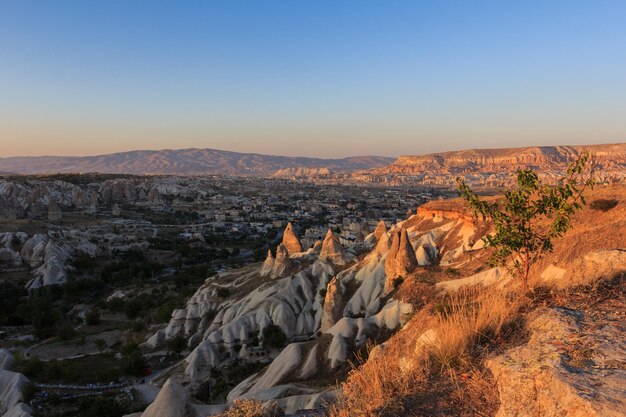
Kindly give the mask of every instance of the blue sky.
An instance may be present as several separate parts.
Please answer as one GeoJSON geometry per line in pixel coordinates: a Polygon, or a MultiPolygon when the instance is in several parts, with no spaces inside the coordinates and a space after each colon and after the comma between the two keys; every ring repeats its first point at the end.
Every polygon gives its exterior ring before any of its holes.
{"type": "Polygon", "coordinates": [[[202,147],[288,155],[341,156],[362,154],[399,155],[478,147],[622,142],[626,140],[626,7],[625,1],[288,1],[56,1],[0,0],[0,156],[54,154],[94,154],[135,149],[202,147]]]}

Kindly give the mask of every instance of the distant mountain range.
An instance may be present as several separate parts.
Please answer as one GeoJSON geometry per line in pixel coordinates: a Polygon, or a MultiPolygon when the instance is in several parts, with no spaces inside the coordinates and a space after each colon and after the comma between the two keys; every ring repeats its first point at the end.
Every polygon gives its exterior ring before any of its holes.
{"type": "Polygon", "coordinates": [[[372,156],[362,156],[337,159],[328,159],[301,157],[292,157],[233,152],[210,149],[180,149],[178,150],[140,150],[95,156],[75,157],[52,156],[0,158],[0,171],[23,174],[84,173],[91,172],[146,175],[160,174],[165,175],[212,175],[216,174],[258,176],[269,176],[280,170],[288,168],[328,168],[329,170],[347,172],[382,167],[394,162],[395,158],[372,156]]]}
{"type": "Polygon", "coordinates": [[[311,178],[328,177],[338,173],[351,173],[350,176],[366,181],[375,177],[394,177],[401,176],[424,177],[424,183],[435,183],[445,182],[459,174],[470,174],[485,178],[493,174],[505,174],[521,167],[527,167],[549,174],[558,174],[583,151],[587,150],[595,153],[601,171],[626,175],[626,143],[615,144],[572,146],[541,146],[493,149],[474,149],[395,158],[375,156],[361,156],[336,159],[327,159],[303,157],[292,157],[233,152],[210,149],[148,150],[131,151],[97,156],[75,157],[52,156],[0,158],[0,172],[22,174],[85,173],[95,172],[119,174],[154,175],[220,175],[271,176],[287,178],[311,178]]]}

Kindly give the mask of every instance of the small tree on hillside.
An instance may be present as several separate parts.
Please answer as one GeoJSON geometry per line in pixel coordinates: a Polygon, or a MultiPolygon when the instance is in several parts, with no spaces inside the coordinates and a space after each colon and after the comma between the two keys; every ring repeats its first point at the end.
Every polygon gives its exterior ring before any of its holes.
{"type": "Polygon", "coordinates": [[[462,178],[457,178],[458,190],[475,214],[492,221],[494,226],[494,232],[483,239],[487,247],[491,247],[495,250],[489,262],[493,266],[504,266],[512,276],[521,279],[524,290],[528,290],[528,279],[530,267],[546,253],[553,249],[552,239],[562,236],[571,226],[571,217],[586,203],[583,193],[588,188],[592,188],[594,184],[593,178],[595,165],[589,153],[585,152],[569,165],[566,175],[555,185],[542,185],[536,173],[528,169],[517,170],[517,187],[505,193],[503,197],[492,202],[481,200],[462,178]]]}

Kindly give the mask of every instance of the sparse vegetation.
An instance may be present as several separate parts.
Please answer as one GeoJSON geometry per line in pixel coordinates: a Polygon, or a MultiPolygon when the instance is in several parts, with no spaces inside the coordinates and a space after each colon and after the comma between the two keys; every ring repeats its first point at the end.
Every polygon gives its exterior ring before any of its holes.
{"type": "Polygon", "coordinates": [[[618,205],[618,201],[613,199],[597,199],[593,201],[589,205],[592,209],[605,212],[614,208],[618,205]]]}
{"type": "Polygon", "coordinates": [[[235,400],[228,410],[223,413],[218,415],[218,417],[280,417],[284,416],[284,412],[274,404],[275,405],[264,406],[261,401],[254,399],[250,399],[246,400],[235,400]]]}
{"type": "Polygon", "coordinates": [[[517,170],[517,187],[504,193],[503,198],[493,201],[481,200],[462,178],[457,178],[458,190],[475,214],[493,222],[494,232],[483,239],[487,247],[494,250],[490,263],[495,266],[504,266],[512,276],[521,279],[523,288],[527,290],[530,267],[546,253],[553,249],[553,240],[563,235],[571,226],[571,217],[587,203],[583,193],[594,185],[594,173],[595,165],[589,153],[582,153],[579,158],[568,166],[567,174],[557,186],[542,185],[536,173],[528,169],[517,170]]]}
{"type": "Polygon", "coordinates": [[[283,331],[280,327],[274,324],[271,324],[264,328],[263,335],[263,339],[266,346],[273,348],[281,348],[285,346],[287,341],[287,337],[283,331]]]}

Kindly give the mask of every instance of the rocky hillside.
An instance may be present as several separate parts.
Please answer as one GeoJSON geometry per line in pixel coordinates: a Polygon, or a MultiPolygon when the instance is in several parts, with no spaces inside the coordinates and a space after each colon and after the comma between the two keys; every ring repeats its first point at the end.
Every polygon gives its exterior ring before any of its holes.
{"type": "MultiPolygon", "coordinates": [[[[484,266],[487,254],[480,241],[490,227],[475,220],[459,201],[432,202],[420,207],[412,217],[389,228],[383,223],[351,248],[342,246],[331,231],[310,249],[302,249],[293,227],[289,225],[275,252],[270,252],[264,263],[210,277],[181,310],[175,310],[167,327],[158,331],[143,345],[146,350],[159,350],[175,337],[184,337],[190,350],[186,359],[159,378],[169,388],[161,392],[154,404],[169,404],[168,395],[200,416],[218,413],[234,401],[255,399],[291,413],[304,409],[317,409],[337,400],[336,405],[327,412],[334,416],[433,415],[536,415],[538,406],[548,417],[579,409],[571,416],[621,415],[626,371],[623,367],[625,330],[617,318],[626,314],[620,278],[626,271],[626,189],[602,188],[589,197],[590,205],[574,219],[574,229],[555,246],[555,252],[544,259],[534,271],[534,285],[539,288],[531,301],[519,297],[518,286],[504,271],[484,266]],[[349,362],[364,358],[372,345],[378,345],[359,369],[348,374],[349,362]],[[242,366],[249,370],[236,378],[231,371],[242,366]],[[346,383],[338,391],[333,381],[347,377],[346,383]],[[601,318],[594,310],[611,310],[610,314],[601,318]],[[570,295],[583,289],[578,301],[570,295]],[[477,331],[487,339],[475,337],[477,331]]],[[[148,417],[164,415],[156,405],[139,416],[148,417]]]]}
{"type": "Polygon", "coordinates": [[[93,172],[151,175],[155,174],[170,175],[236,175],[269,176],[282,169],[291,168],[322,168],[345,172],[384,166],[393,162],[393,158],[373,156],[350,157],[339,159],[327,159],[300,157],[290,157],[232,152],[210,149],[181,149],[177,150],[142,150],[95,156],[77,157],[48,156],[36,157],[18,157],[0,158],[0,170],[20,174],[80,173],[93,172]]]}
{"type": "Polygon", "coordinates": [[[618,144],[578,146],[554,146],[490,149],[474,149],[415,156],[401,156],[393,163],[385,167],[373,169],[364,174],[359,175],[389,182],[400,178],[407,177],[418,183],[436,185],[452,185],[456,176],[462,175],[475,184],[491,185],[495,186],[506,185],[510,182],[511,174],[519,168],[529,168],[535,170],[545,180],[560,178],[566,170],[568,164],[584,151],[589,151],[595,154],[595,158],[598,163],[599,180],[603,182],[623,181],[626,177],[626,143],[618,144]]]}

